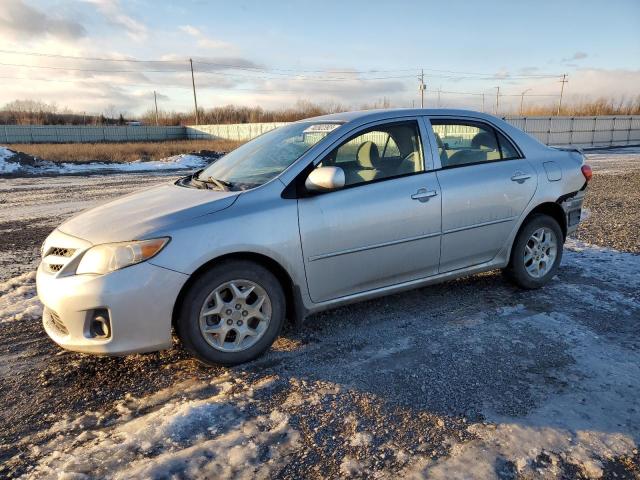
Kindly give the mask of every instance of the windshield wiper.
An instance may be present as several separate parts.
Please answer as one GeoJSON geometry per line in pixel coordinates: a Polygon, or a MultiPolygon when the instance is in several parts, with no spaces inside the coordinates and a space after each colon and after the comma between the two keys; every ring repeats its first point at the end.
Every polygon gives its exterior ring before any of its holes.
{"type": "Polygon", "coordinates": [[[225,191],[229,191],[234,186],[233,183],[224,180],[213,178],[215,177],[210,176],[206,179],[195,178],[197,179],[195,180],[205,183],[213,184],[215,185],[220,189],[225,191]]]}

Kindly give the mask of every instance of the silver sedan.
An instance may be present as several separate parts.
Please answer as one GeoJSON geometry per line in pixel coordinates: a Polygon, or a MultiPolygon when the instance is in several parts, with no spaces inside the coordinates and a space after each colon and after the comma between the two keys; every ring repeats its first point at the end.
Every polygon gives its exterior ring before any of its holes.
{"type": "Polygon", "coordinates": [[[545,286],[560,266],[565,237],[578,227],[585,190],[592,173],[580,151],[550,148],[498,118],[472,111],[399,109],[334,114],[291,123],[252,140],[195,174],[112,201],[67,220],[46,239],[37,278],[38,294],[45,305],[44,326],[51,338],[68,350],[101,354],[123,354],[169,348],[174,329],[186,348],[204,362],[230,365],[251,360],[265,351],[275,341],[286,319],[300,324],[308,314],[348,303],[498,268],[523,289],[545,286]]]}

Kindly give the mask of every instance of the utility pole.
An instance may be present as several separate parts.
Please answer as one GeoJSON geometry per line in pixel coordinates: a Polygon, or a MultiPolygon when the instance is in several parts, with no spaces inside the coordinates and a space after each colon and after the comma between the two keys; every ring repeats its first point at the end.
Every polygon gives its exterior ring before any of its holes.
{"type": "Polygon", "coordinates": [[[520,111],[520,116],[524,115],[523,114],[523,102],[525,94],[529,91],[531,91],[531,89],[532,88],[524,90],[521,94],[520,111]]]}
{"type": "Polygon", "coordinates": [[[192,81],[193,92],[195,109],[195,115],[196,125],[200,124],[199,123],[199,116],[197,102],[194,77],[193,64],[191,57],[189,60],[190,62],[192,81]]]}
{"type": "Polygon", "coordinates": [[[495,114],[497,117],[499,110],[499,103],[500,87],[498,86],[494,88],[496,88],[496,99],[495,114]]]}
{"type": "Polygon", "coordinates": [[[437,105],[439,109],[441,105],[441,87],[438,88],[438,92],[437,105]]]}
{"type": "Polygon", "coordinates": [[[484,114],[485,110],[485,95],[486,94],[482,93],[482,111],[484,114]]]}
{"type": "Polygon", "coordinates": [[[562,103],[564,86],[568,81],[567,79],[566,81],[567,74],[563,74],[561,82],[561,90],[559,100],[558,108],[557,112],[557,116],[560,116],[562,103]]]}
{"type": "Polygon", "coordinates": [[[424,72],[425,71],[421,70],[421,74],[418,78],[420,82],[419,86],[419,90],[421,95],[421,108],[424,108],[424,93],[426,89],[426,86],[424,82],[424,72]]]}
{"type": "Polygon", "coordinates": [[[155,121],[157,127],[159,125],[158,116],[158,112],[157,99],[156,92],[155,90],[153,91],[154,95],[155,113],[155,121]]]}

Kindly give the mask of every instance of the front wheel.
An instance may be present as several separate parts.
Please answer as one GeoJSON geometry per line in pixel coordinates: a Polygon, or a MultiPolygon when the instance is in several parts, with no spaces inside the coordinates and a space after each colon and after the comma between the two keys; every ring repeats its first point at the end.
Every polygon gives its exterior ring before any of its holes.
{"type": "Polygon", "coordinates": [[[256,263],[244,261],[229,261],[217,265],[197,279],[185,295],[176,324],[177,333],[186,348],[203,363],[212,364],[233,365],[249,361],[257,357],[270,347],[279,334],[285,320],[285,296],[278,279],[267,269],[256,263]]]}
{"type": "Polygon", "coordinates": [[[563,251],[564,236],[558,222],[550,216],[542,214],[532,215],[518,234],[514,243],[509,264],[505,271],[509,279],[522,288],[529,289],[539,288],[548,283],[555,274],[560,264],[563,251]]]}

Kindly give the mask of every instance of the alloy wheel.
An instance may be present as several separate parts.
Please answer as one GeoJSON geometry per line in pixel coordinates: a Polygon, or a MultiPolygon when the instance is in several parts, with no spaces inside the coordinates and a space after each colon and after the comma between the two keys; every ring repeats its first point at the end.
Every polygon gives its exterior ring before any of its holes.
{"type": "Polygon", "coordinates": [[[523,259],[525,268],[529,275],[534,278],[540,278],[545,276],[552,268],[555,262],[558,251],[558,245],[555,233],[550,229],[546,227],[541,227],[534,231],[525,246],[523,259]]]}
{"type": "Polygon", "coordinates": [[[239,279],[226,282],[218,286],[207,296],[200,310],[199,327],[204,339],[215,349],[226,352],[239,352],[247,349],[254,345],[266,332],[272,315],[271,301],[266,291],[258,284],[249,280],[239,279]]]}

